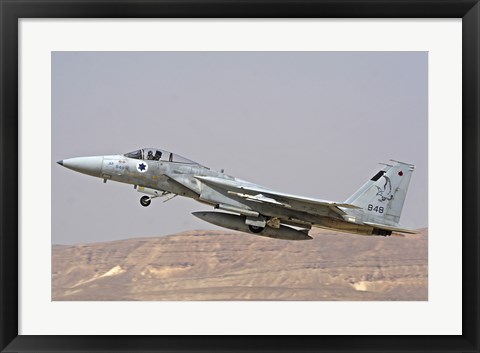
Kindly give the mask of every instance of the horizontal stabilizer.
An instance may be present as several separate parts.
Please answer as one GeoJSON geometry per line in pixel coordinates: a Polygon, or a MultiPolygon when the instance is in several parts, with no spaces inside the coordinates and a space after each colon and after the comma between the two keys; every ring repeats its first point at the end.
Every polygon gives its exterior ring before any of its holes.
{"type": "Polygon", "coordinates": [[[395,227],[382,224],[380,224],[369,222],[364,222],[365,225],[368,225],[377,228],[381,229],[386,230],[403,233],[412,234],[416,234],[420,233],[418,231],[402,228],[395,227]]]}

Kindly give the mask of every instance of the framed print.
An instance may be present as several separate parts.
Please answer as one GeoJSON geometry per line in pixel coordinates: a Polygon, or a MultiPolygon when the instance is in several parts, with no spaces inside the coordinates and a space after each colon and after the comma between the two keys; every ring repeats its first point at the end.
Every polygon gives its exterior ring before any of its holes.
{"type": "Polygon", "coordinates": [[[44,351],[360,351],[478,351],[478,3],[474,1],[448,2],[341,2],[335,5],[321,0],[307,3],[283,2],[148,2],[2,2],[2,120],[1,349],[5,352],[44,351]]]}

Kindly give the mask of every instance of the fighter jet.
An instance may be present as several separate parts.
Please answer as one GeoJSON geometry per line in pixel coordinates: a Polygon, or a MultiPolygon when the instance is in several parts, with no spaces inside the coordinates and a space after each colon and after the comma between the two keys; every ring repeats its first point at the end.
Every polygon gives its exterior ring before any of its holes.
{"type": "Polygon", "coordinates": [[[193,215],[205,221],[221,227],[272,238],[288,240],[305,240],[312,239],[308,234],[312,226],[361,235],[388,236],[393,232],[408,233],[417,233],[398,225],[414,166],[408,163],[391,160],[391,164],[386,164],[369,180],[344,202],[337,202],[283,193],[225,174],[224,171],[215,171],[198,163],[165,150],[153,148],[144,148],[122,155],[113,155],[82,157],[60,160],[58,164],[75,171],[103,179],[104,183],[111,181],[132,184],[137,191],[146,194],[139,199],[142,206],[149,206],[153,199],[163,197],[170,199],[178,195],[190,198],[224,212],[212,211],[194,212],[193,215]]]}

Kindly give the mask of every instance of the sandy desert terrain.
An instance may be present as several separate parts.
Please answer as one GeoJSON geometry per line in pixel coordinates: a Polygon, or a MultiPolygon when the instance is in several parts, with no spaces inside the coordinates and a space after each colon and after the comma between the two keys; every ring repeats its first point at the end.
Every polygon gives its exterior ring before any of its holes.
{"type": "Polygon", "coordinates": [[[139,238],[100,243],[79,244],[74,246],[52,245],[52,300],[63,301],[105,301],[208,300],[274,300],[383,301],[428,301],[428,229],[422,229],[419,235],[376,237],[352,235],[325,230],[313,229],[310,233],[314,239],[307,241],[292,241],[278,240],[231,231],[192,231],[163,237],[139,238]]]}

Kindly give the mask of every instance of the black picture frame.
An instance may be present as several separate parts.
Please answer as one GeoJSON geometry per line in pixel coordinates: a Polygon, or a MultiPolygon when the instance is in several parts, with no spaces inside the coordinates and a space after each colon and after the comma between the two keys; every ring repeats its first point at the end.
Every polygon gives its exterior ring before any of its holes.
{"type": "Polygon", "coordinates": [[[287,0],[230,1],[224,0],[151,0],[147,1],[125,0],[100,1],[78,0],[34,0],[28,1],[0,0],[1,36],[0,48],[1,52],[1,132],[0,195],[1,205],[0,222],[1,226],[0,243],[0,348],[2,352],[194,352],[202,351],[221,352],[264,352],[268,351],[291,352],[368,352],[372,351],[391,352],[479,352],[479,276],[478,207],[479,177],[478,173],[479,131],[479,58],[480,6],[476,0],[356,0],[309,0],[305,1],[287,0]],[[462,235],[463,267],[462,322],[463,334],[459,336],[255,336],[246,338],[241,336],[30,336],[18,335],[18,172],[17,167],[18,124],[18,19],[23,18],[173,18],[177,17],[198,18],[206,17],[215,18],[316,18],[462,18],[462,80],[463,98],[462,183],[463,231],[462,235]]]}

